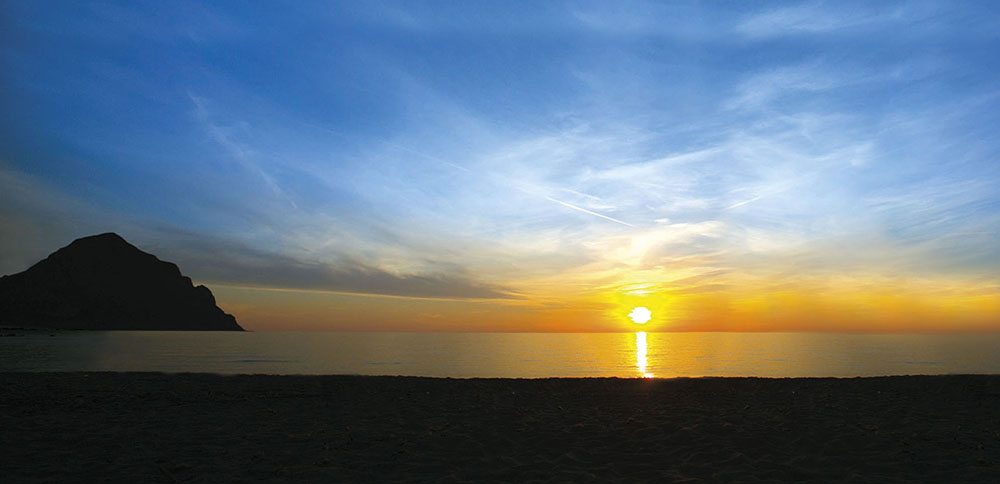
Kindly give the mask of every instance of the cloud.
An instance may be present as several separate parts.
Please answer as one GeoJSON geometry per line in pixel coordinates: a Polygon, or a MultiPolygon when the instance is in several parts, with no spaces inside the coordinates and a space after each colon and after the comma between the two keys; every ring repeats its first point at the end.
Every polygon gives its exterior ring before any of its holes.
{"type": "MultiPolygon", "coordinates": [[[[420,297],[504,299],[515,293],[542,300],[550,293],[614,290],[626,280],[665,290],[697,292],[739,287],[733,272],[791,277],[802,271],[822,279],[843,271],[900,272],[933,266],[944,274],[997,267],[996,124],[995,74],[983,39],[966,36],[965,19],[979,12],[956,7],[954,14],[918,22],[939,7],[806,2],[751,13],[697,3],[632,2],[621,6],[580,3],[534,8],[499,3],[487,11],[462,5],[429,10],[401,4],[324,7],[272,16],[267,29],[255,29],[263,9],[241,8],[223,12],[219,34],[193,32],[191,40],[160,45],[166,55],[126,66],[159,83],[143,89],[147,99],[166,100],[162,112],[90,123],[100,127],[149,123],[92,143],[73,122],[109,105],[140,113],[143,99],[125,97],[133,83],[96,83],[104,97],[80,97],[66,80],[88,75],[87,66],[151,54],[142,42],[116,42],[64,59],[72,69],[31,76],[58,88],[24,98],[28,119],[46,118],[45,102],[82,109],[31,128],[37,135],[58,124],[61,139],[38,139],[46,146],[89,146],[93,168],[53,182],[63,166],[29,157],[12,161],[51,183],[72,183],[72,193],[109,194],[90,202],[108,208],[80,216],[80,202],[29,184],[1,190],[0,264],[27,257],[23,248],[113,229],[204,280],[236,285],[420,297]],[[118,173],[117,164],[149,167],[140,176],[170,189],[154,195],[101,173],[118,173]],[[671,280],[727,270],[703,281],[671,285],[671,280]],[[131,211],[133,219],[110,215],[114,210],[131,211]],[[290,28],[300,36],[276,39],[290,28]]],[[[29,65],[50,58],[33,50],[16,49],[29,65]]],[[[160,27],[182,37],[186,21],[160,27]]]]}
{"type": "Polygon", "coordinates": [[[788,6],[750,15],[738,24],[736,31],[750,37],[768,37],[793,34],[817,34],[862,27],[870,27],[903,20],[902,8],[891,8],[883,4],[844,5],[842,1],[829,4],[822,2],[807,2],[796,5],[788,6]]]}
{"type": "Polygon", "coordinates": [[[473,281],[461,268],[449,267],[436,272],[414,273],[398,273],[344,257],[335,262],[304,261],[287,255],[256,249],[241,243],[208,236],[167,229],[158,229],[142,237],[151,239],[140,247],[157,255],[163,259],[177,263],[185,273],[202,282],[277,289],[321,291],[420,298],[455,299],[508,299],[517,297],[510,290],[494,285],[473,281]]]}
{"type": "Polygon", "coordinates": [[[605,2],[583,3],[572,4],[570,11],[574,19],[583,27],[592,32],[610,36],[643,36],[665,38],[691,42],[704,41],[718,37],[721,30],[725,30],[729,27],[730,19],[725,9],[713,11],[697,2],[681,2],[631,1],[626,3],[610,4],[605,2]],[[684,18],[685,22],[671,22],[667,19],[684,18]]]}
{"type": "Polygon", "coordinates": [[[738,96],[727,103],[729,108],[756,108],[767,104],[780,96],[798,95],[826,91],[846,84],[851,81],[845,78],[843,74],[836,74],[829,67],[814,63],[804,65],[784,66],[772,69],[753,75],[741,83],[738,96]]]}
{"type": "Polygon", "coordinates": [[[186,274],[200,281],[281,289],[295,289],[424,298],[459,299],[508,299],[517,297],[511,290],[488,283],[476,282],[461,265],[424,260],[422,271],[389,270],[328,248],[321,252],[333,262],[305,261],[298,257],[259,249],[221,237],[162,225],[156,222],[98,207],[51,187],[35,178],[7,168],[0,163],[0,190],[4,195],[0,210],[0,274],[18,273],[76,238],[101,232],[116,231],[142,249],[179,265],[186,274]]]}

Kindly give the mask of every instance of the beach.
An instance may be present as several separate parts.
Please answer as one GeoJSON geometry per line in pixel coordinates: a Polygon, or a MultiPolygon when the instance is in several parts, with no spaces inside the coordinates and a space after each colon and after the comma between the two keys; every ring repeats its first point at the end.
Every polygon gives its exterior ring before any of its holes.
{"type": "Polygon", "coordinates": [[[694,378],[690,379],[458,379],[352,376],[292,376],[131,373],[11,373],[0,373],[0,462],[5,482],[795,482],[1000,482],[1000,376],[923,376],[833,379],[694,378]]]}

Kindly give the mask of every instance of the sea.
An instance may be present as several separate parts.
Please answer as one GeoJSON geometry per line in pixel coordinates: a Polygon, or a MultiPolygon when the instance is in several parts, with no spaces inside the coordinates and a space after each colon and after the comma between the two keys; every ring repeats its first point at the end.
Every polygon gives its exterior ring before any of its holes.
{"type": "Polygon", "coordinates": [[[84,371],[199,372],[223,374],[328,374],[530,378],[549,377],[622,377],[626,378],[728,376],[791,377],[842,377],[925,374],[1000,374],[1000,334],[841,334],[815,333],[445,333],[228,332],[85,331],[5,330],[0,338],[0,371],[84,371]]]}

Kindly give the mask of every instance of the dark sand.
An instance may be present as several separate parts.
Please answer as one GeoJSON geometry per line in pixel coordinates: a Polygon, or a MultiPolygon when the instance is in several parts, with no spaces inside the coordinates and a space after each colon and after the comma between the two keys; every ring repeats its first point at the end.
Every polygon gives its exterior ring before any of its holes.
{"type": "Polygon", "coordinates": [[[897,377],[853,379],[682,379],[670,380],[558,379],[529,380],[485,379],[458,380],[396,377],[171,375],[135,373],[0,373],[0,481],[13,483],[28,482],[541,482],[1000,482],[1000,376],[897,377]]]}

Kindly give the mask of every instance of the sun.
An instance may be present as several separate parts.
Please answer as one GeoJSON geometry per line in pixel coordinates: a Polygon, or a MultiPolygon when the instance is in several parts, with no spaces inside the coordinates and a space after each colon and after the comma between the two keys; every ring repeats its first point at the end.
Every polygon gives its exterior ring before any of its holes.
{"type": "Polygon", "coordinates": [[[651,318],[652,314],[650,310],[645,307],[635,307],[628,315],[629,319],[630,317],[634,323],[639,324],[644,324],[648,322],[651,318]]]}

